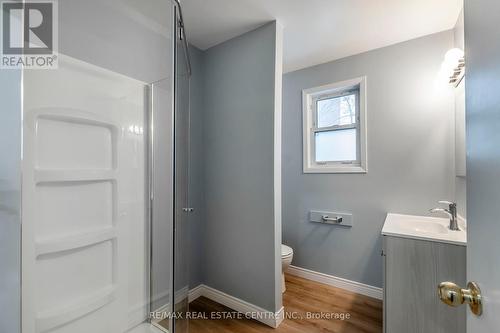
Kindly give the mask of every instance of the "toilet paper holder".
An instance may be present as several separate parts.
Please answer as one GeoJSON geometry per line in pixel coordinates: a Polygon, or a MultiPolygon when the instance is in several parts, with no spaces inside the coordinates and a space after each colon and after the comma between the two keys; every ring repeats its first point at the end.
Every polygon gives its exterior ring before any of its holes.
{"type": "Polygon", "coordinates": [[[332,218],[333,217],[329,217],[329,215],[322,215],[322,220],[326,223],[338,224],[342,223],[343,219],[341,216],[337,216],[332,218]]]}
{"type": "Polygon", "coordinates": [[[348,227],[352,227],[352,214],[348,213],[342,213],[323,211],[310,211],[309,216],[309,220],[310,222],[326,224],[333,225],[348,227]]]}

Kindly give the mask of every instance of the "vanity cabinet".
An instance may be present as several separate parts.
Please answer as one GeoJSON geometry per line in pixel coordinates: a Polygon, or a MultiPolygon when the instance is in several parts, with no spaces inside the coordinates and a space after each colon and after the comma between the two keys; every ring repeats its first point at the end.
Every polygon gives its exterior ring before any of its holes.
{"type": "Polygon", "coordinates": [[[466,246],[439,242],[398,237],[383,235],[384,280],[384,333],[466,333],[466,306],[454,308],[447,306],[439,300],[437,292],[438,284],[445,281],[454,282],[461,286],[466,286],[466,246]]]}

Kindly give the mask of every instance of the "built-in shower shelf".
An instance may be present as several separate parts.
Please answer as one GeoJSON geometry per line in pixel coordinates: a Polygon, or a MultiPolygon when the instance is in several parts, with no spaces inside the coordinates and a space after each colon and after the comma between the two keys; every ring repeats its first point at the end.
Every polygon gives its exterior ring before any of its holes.
{"type": "Polygon", "coordinates": [[[23,103],[23,180],[22,285],[22,331],[28,333],[104,333],[127,332],[132,319],[145,321],[148,309],[141,305],[148,302],[146,253],[147,229],[145,210],[146,148],[145,120],[149,112],[151,94],[145,83],[60,54],[58,71],[33,71],[26,74],[23,103]]]}
{"type": "Polygon", "coordinates": [[[35,183],[54,182],[72,182],[95,181],[101,181],[112,180],[116,179],[116,171],[108,169],[102,170],[51,170],[35,169],[34,174],[35,179],[35,183]]]}
{"type": "Polygon", "coordinates": [[[115,227],[107,227],[87,232],[84,232],[67,236],[38,241],[35,242],[36,252],[36,257],[43,255],[77,249],[80,248],[96,244],[106,241],[114,239],[117,237],[117,231],[115,227]]]}
{"type": "Polygon", "coordinates": [[[57,327],[73,321],[86,315],[100,308],[113,301],[116,297],[116,286],[113,285],[102,289],[84,298],[82,298],[72,303],[45,311],[37,313],[36,320],[36,332],[39,333],[45,332],[57,327]]]}

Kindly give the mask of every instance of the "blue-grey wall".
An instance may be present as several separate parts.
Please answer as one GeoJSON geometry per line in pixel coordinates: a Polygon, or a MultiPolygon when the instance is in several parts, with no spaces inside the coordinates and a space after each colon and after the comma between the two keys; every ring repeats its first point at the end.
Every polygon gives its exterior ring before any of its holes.
{"type": "Polygon", "coordinates": [[[429,208],[436,206],[436,201],[454,197],[454,103],[453,89],[444,82],[437,82],[438,73],[445,54],[453,45],[453,31],[447,31],[283,75],[283,241],[294,249],[294,265],[378,287],[382,287],[381,230],[387,212],[426,215],[429,208]],[[302,112],[301,91],[304,89],[367,75],[368,174],[302,174],[302,112]],[[309,223],[307,219],[309,210],[345,211],[352,212],[354,221],[353,229],[309,223]]]}
{"type": "Polygon", "coordinates": [[[273,312],[281,306],[281,297],[276,301],[278,285],[276,277],[277,265],[281,265],[277,250],[274,203],[274,143],[275,89],[276,23],[272,23],[206,50],[201,56],[197,50],[193,52],[193,76],[191,84],[192,154],[193,179],[200,179],[200,170],[202,170],[202,192],[194,201],[201,202],[201,215],[190,220],[191,230],[191,288],[201,281],[209,286],[273,312]],[[200,87],[198,73],[201,69],[202,83],[200,87]]]}
{"type": "Polygon", "coordinates": [[[0,131],[1,135],[0,146],[0,268],[0,332],[16,333],[20,331],[21,262],[20,257],[21,223],[21,129],[21,70],[0,70],[0,99],[2,103],[0,110],[0,131]]]}
{"type": "Polygon", "coordinates": [[[204,131],[203,124],[203,120],[205,116],[203,97],[203,85],[204,71],[203,60],[204,53],[195,47],[191,46],[189,50],[191,59],[192,73],[190,80],[190,143],[189,192],[190,206],[195,208],[194,212],[189,216],[189,244],[190,258],[189,263],[190,289],[204,283],[204,267],[203,260],[205,244],[204,235],[206,228],[206,221],[204,218],[204,199],[205,193],[203,185],[204,183],[204,158],[203,135],[204,131]]]}

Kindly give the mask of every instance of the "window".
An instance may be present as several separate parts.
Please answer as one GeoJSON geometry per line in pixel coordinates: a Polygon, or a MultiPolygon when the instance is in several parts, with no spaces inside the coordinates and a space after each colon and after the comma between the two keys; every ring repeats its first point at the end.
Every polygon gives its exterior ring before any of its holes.
{"type": "Polygon", "coordinates": [[[366,77],[360,78],[309,89],[303,90],[303,146],[303,165],[305,173],[363,173],[367,172],[366,149],[366,108],[365,101],[366,77]]]}

